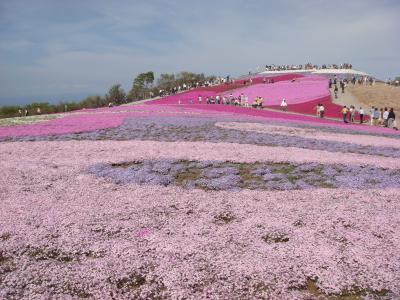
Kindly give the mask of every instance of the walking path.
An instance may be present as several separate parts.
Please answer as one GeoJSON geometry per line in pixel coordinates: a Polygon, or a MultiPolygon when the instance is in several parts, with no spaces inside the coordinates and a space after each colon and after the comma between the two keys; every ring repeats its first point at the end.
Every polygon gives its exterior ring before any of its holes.
{"type": "Polygon", "coordinates": [[[333,104],[337,104],[342,106],[346,105],[348,108],[351,104],[352,105],[356,108],[363,107],[363,105],[365,110],[365,105],[364,105],[350,92],[348,88],[345,88],[345,93],[342,93],[340,89],[339,90],[337,99],[335,99],[334,94],[333,87],[330,91],[333,104]]]}

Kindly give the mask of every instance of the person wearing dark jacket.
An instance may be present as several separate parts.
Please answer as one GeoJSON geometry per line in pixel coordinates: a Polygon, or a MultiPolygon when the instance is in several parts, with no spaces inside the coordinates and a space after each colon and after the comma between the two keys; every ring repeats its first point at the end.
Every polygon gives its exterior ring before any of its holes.
{"type": "Polygon", "coordinates": [[[393,108],[390,108],[388,116],[388,127],[391,128],[397,129],[395,125],[395,114],[393,108]]]}

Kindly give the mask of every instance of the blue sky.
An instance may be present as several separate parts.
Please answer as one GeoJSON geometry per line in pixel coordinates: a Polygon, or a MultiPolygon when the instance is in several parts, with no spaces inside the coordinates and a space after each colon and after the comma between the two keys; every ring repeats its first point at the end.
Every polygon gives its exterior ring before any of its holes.
{"type": "Polygon", "coordinates": [[[400,28],[400,1],[378,0],[327,1],[323,0],[297,0],[197,1],[152,0],[144,1],[76,1],[46,0],[8,1],[0,0],[0,105],[38,101],[78,100],[89,94],[104,94],[113,83],[121,83],[125,90],[129,90],[134,77],[139,73],[151,70],[157,74],[184,71],[201,72],[223,76],[243,74],[267,64],[297,64],[311,62],[316,64],[350,62],[358,69],[372,74],[382,79],[400,75],[400,40],[397,35],[400,28]]]}

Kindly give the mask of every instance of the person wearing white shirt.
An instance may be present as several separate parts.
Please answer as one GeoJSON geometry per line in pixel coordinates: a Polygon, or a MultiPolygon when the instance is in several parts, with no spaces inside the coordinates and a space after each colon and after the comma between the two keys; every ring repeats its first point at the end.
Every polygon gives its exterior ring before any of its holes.
{"type": "Polygon", "coordinates": [[[248,98],[246,95],[244,98],[244,105],[245,107],[249,107],[248,98]]]}
{"type": "Polygon", "coordinates": [[[319,114],[320,118],[323,118],[324,117],[324,113],[325,109],[322,103],[319,108],[319,114]]]}
{"type": "Polygon", "coordinates": [[[287,103],[284,97],[283,99],[280,106],[281,106],[282,111],[286,111],[287,105],[287,103]]]}
{"type": "Polygon", "coordinates": [[[372,106],[370,112],[370,123],[371,127],[373,124],[374,114],[375,108],[376,107],[372,106]]]}
{"type": "Polygon", "coordinates": [[[384,127],[388,127],[388,120],[389,112],[386,106],[384,109],[383,117],[383,121],[384,127]]]}
{"type": "Polygon", "coordinates": [[[361,106],[358,111],[358,112],[360,116],[360,124],[363,124],[364,112],[363,108],[361,106]]]}

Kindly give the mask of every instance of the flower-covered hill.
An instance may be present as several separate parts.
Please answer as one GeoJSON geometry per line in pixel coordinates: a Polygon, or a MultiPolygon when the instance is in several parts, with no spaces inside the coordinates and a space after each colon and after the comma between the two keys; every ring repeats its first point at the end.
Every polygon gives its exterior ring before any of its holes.
{"type": "Polygon", "coordinates": [[[346,125],[335,121],[273,111],[214,104],[176,103],[163,99],[145,104],[86,110],[35,123],[0,128],[0,241],[0,299],[396,299],[400,297],[400,134],[392,129],[362,125],[346,125]]]}
{"type": "MultiPolygon", "coordinates": [[[[252,104],[257,96],[264,97],[264,106],[279,106],[284,97],[289,107],[294,104],[304,103],[308,101],[325,97],[330,95],[328,88],[328,81],[325,77],[319,76],[307,76],[298,78],[294,81],[290,80],[276,82],[272,84],[260,83],[233,90],[232,95],[236,97],[240,96],[242,93],[249,97],[249,103],[252,104]]],[[[225,96],[230,96],[229,92],[225,94],[225,96]]]]}
{"type": "Polygon", "coordinates": [[[268,77],[268,81],[264,81],[263,77],[255,77],[251,79],[241,80],[237,80],[232,84],[223,84],[218,86],[197,88],[192,90],[162,98],[162,99],[149,102],[146,104],[168,104],[172,105],[181,104],[199,104],[198,98],[202,96],[202,105],[206,102],[207,97],[215,97],[218,95],[221,97],[238,97],[243,94],[248,97],[249,106],[253,103],[256,97],[263,97],[264,101],[263,105],[268,108],[279,109],[282,99],[285,99],[288,104],[287,111],[309,115],[315,115],[317,104],[323,104],[325,108],[325,116],[332,118],[340,118],[341,106],[333,103],[328,88],[328,79],[323,76],[313,75],[288,74],[268,77]]]}

